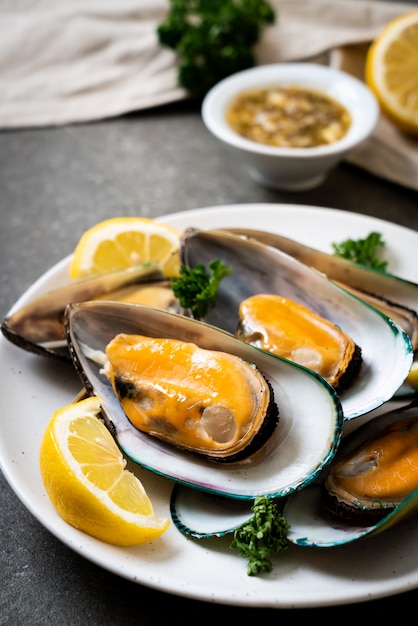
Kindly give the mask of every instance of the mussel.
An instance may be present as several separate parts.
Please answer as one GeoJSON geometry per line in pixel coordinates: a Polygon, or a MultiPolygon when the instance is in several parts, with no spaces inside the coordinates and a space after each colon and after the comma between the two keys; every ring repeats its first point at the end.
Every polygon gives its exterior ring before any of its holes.
{"type": "Polygon", "coordinates": [[[406,409],[397,411],[375,418],[346,437],[323,482],[323,501],[328,511],[344,519],[367,524],[379,520],[392,511],[418,487],[418,404],[414,403],[406,409]]]}
{"type": "Polygon", "coordinates": [[[418,442],[418,403],[414,401],[408,405],[395,407],[382,414],[372,416],[368,421],[344,436],[333,460],[325,470],[318,481],[309,485],[301,491],[291,495],[284,505],[284,514],[291,526],[289,540],[297,545],[329,548],[381,533],[418,513],[418,464],[417,460],[418,442]]]}
{"type": "Polygon", "coordinates": [[[276,294],[257,294],[242,301],[239,306],[239,322],[235,335],[242,340],[308,367],[322,376],[339,391],[352,384],[359,373],[362,359],[360,347],[341,328],[302,305],[276,294]]]}
{"type": "Polygon", "coordinates": [[[278,408],[275,402],[272,387],[255,365],[229,353],[201,348],[194,343],[173,339],[132,334],[119,333],[107,344],[103,372],[111,382],[113,389],[127,416],[136,428],[175,446],[217,461],[234,462],[258,452],[271,436],[278,421],[278,408]]]}
{"type": "Polygon", "coordinates": [[[162,307],[168,310],[182,310],[173,294],[169,280],[165,279],[158,263],[149,263],[129,268],[74,281],[41,295],[21,308],[13,312],[2,321],[1,330],[5,337],[20,348],[45,356],[55,357],[65,361],[70,361],[64,328],[64,316],[65,308],[69,303],[106,298],[117,301],[126,301],[162,307]]]}
{"type": "Polygon", "coordinates": [[[330,279],[364,300],[394,320],[403,328],[410,338],[414,350],[418,350],[418,285],[387,272],[359,265],[343,258],[320,251],[278,234],[254,229],[237,228],[227,228],[225,231],[247,238],[253,239],[283,251],[308,266],[320,271],[330,279]]]}
{"type": "Polygon", "coordinates": [[[361,351],[361,363],[358,349],[354,348],[351,359],[345,360],[345,351],[341,350],[339,379],[349,375],[352,384],[348,384],[347,377],[341,395],[345,418],[352,419],[372,410],[391,398],[403,383],[409,371],[413,358],[413,350],[410,340],[404,330],[395,322],[376,309],[332,282],[326,276],[276,248],[252,239],[239,236],[222,230],[202,231],[191,227],[183,233],[181,245],[182,262],[192,268],[201,263],[207,267],[213,259],[219,259],[233,271],[221,281],[215,305],[204,317],[204,321],[234,334],[242,327],[242,321],[239,317],[239,306],[247,299],[260,294],[279,295],[305,308],[341,329],[361,351]]]}
{"type": "Polygon", "coordinates": [[[88,393],[103,397],[103,418],[126,456],[149,469],[183,483],[211,491],[249,499],[262,492],[282,495],[313,480],[334,455],[341,435],[343,419],[341,404],[335,390],[321,377],[304,368],[242,342],[229,333],[188,317],[147,306],[107,301],[68,304],[65,315],[67,339],[74,365],[88,393]]]}
{"type": "MultiPolygon", "coordinates": [[[[418,402],[405,406],[392,408],[385,413],[370,416],[369,421],[344,436],[332,461],[323,471],[317,480],[295,491],[280,501],[280,507],[290,526],[288,537],[290,542],[300,546],[327,548],[338,546],[381,533],[418,514],[418,467],[417,458],[418,402]],[[363,486],[363,477],[367,477],[367,484],[377,492],[374,497],[368,497],[363,486]],[[356,484],[356,489],[343,487],[346,478],[356,484]]],[[[252,516],[248,503],[241,503],[239,507],[228,499],[212,498],[178,484],[173,490],[170,505],[173,521],[182,532],[197,538],[220,536],[230,533],[252,516]]]]}

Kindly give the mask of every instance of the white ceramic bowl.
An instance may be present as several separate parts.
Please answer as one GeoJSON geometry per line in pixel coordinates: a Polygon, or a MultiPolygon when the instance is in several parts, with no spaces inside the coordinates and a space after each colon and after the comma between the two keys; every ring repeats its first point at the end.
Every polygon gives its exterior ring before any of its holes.
{"type": "Polygon", "coordinates": [[[350,151],[366,139],[372,132],[378,120],[379,106],[373,94],[365,84],[346,73],[328,66],[311,63],[281,63],[259,66],[236,73],[219,82],[206,95],[202,104],[202,115],[203,121],[209,131],[226,145],[242,163],[245,169],[254,180],[267,187],[289,191],[297,191],[306,190],[317,186],[323,182],[332,168],[336,166],[350,151]],[[299,86],[318,91],[339,102],[350,112],[352,120],[348,132],[340,139],[332,143],[315,147],[302,148],[269,146],[245,138],[233,130],[226,121],[226,110],[234,96],[243,91],[270,86],[274,84],[299,86]]]}

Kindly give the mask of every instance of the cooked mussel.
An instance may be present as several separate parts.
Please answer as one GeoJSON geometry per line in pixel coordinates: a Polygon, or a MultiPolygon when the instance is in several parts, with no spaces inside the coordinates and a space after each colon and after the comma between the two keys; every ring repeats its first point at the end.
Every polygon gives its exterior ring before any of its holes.
{"type": "Polygon", "coordinates": [[[257,294],[241,302],[239,306],[239,323],[236,333],[237,337],[251,344],[283,357],[287,358],[313,370],[322,376],[332,385],[340,391],[349,386],[359,373],[361,365],[361,349],[352,339],[335,324],[311,311],[302,305],[276,294],[257,294]]]}
{"type": "Polygon", "coordinates": [[[418,285],[414,283],[387,272],[370,268],[356,264],[346,259],[320,251],[278,234],[252,229],[230,228],[225,231],[241,236],[253,239],[274,247],[292,256],[301,262],[320,271],[330,279],[364,300],[394,320],[403,328],[410,338],[414,350],[418,350],[418,285]]]}
{"type": "Polygon", "coordinates": [[[2,321],[1,328],[3,335],[10,341],[21,348],[45,356],[52,356],[66,361],[70,360],[64,328],[64,316],[65,308],[69,303],[100,299],[134,302],[154,306],[159,306],[168,310],[181,310],[171,288],[170,282],[165,279],[159,265],[149,263],[122,270],[102,274],[89,278],[77,280],[43,294],[9,315],[2,321]]]}
{"type": "Polygon", "coordinates": [[[278,411],[271,386],[255,365],[228,353],[200,348],[195,343],[172,339],[134,334],[119,333],[107,344],[103,372],[111,382],[113,389],[127,416],[136,428],[175,446],[214,460],[231,462],[247,458],[258,451],[268,441],[278,422],[278,411]]]}
{"type": "Polygon", "coordinates": [[[67,339],[74,364],[87,391],[103,398],[103,417],[127,457],[160,474],[203,489],[249,499],[262,492],[282,495],[315,479],[335,453],[341,433],[343,416],[340,402],[335,391],[324,379],[304,368],[249,345],[222,330],[184,316],[147,306],[107,301],[73,303],[66,308],[67,339]],[[204,449],[198,439],[193,425],[189,441],[182,438],[189,426],[197,423],[206,440],[204,449]],[[131,400],[149,415],[141,415],[139,425],[130,405],[131,400]],[[190,419],[179,418],[179,402],[188,407],[190,419]],[[224,435],[210,433],[219,416],[224,435]],[[245,425],[240,436],[232,435],[239,432],[239,420],[245,425]],[[147,422],[154,434],[142,427],[147,422]],[[205,426],[200,428],[199,421],[203,416],[205,426]],[[213,407],[218,398],[221,407],[213,407]],[[238,416],[231,422],[231,414],[238,416]]]}
{"type": "Polygon", "coordinates": [[[406,409],[397,411],[375,418],[346,437],[329,470],[323,484],[323,498],[326,508],[333,514],[346,520],[369,524],[382,518],[392,511],[414,491],[418,488],[418,405],[416,403],[406,409]]]}
{"type": "Polygon", "coordinates": [[[291,527],[288,540],[297,545],[324,548],[337,546],[382,533],[416,515],[418,511],[418,486],[417,439],[418,403],[415,401],[408,405],[391,407],[386,413],[371,415],[367,422],[345,435],[333,460],[325,470],[319,480],[289,497],[284,506],[284,514],[291,527]]]}
{"type": "MultiPolygon", "coordinates": [[[[240,304],[248,298],[261,294],[272,294],[287,298],[340,328],[361,350],[361,368],[352,384],[346,387],[341,394],[345,418],[351,419],[372,410],[391,398],[403,383],[412,364],[413,350],[409,338],[400,326],[376,309],[327,279],[323,274],[276,248],[250,238],[245,238],[225,231],[189,229],[183,233],[181,247],[182,263],[192,268],[201,263],[207,267],[213,259],[219,259],[233,271],[220,282],[215,305],[204,317],[204,321],[235,334],[240,325],[239,312],[240,304]]],[[[353,364],[352,360],[344,365],[345,370],[353,364]]],[[[353,356],[358,365],[358,350],[353,356]]]]}

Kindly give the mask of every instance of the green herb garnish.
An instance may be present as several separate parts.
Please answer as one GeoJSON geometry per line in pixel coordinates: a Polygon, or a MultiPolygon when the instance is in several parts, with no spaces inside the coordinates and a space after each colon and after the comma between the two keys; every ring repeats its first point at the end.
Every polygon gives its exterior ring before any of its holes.
{"type": "Polygon", "coordinates": [[[197,95],[203,95],[216,83],[227,76],[243,69],[253,66],[255,62],[253,47],[260,37],[262,25],[275,22],[275,11],[267,0],[170,0],[170,9],[165,19],[157,28],[157,34],[161,44],[176,51],[179,57],[178,76],[178,83],[189,91],[197,95]]]}
{"type": "Polygon", "coordinates": [[[209,273],[201,262],[193,268],[189,268],[183,264],[180,268],[180,273],[179,277],[174,277],[171,282],[174,295],[178,298],[181,306],[190,310],[197,319],[203,318],[211,307],[215,305],[218,290],[220,283],[223,278],[231,273],[231,268],[226,267],[221,260],[212,260],[209,265],[209,273]]]}
{"type": "Polygon", "coordinates": [[[275,502],[265,496],[255,498],[252,509],[254,516],[234,531],[234,538],[230,545],[231,549],[237,549],[240,556],[246,557],[248,561],[247,575],[252,576],[257,575],[263,571],[268,572],[272,571],[272,564],[270,557],[271,551],[281,552],[287,549],[289,545],[288,532],[290,526],[286,519],[282,516],[275,502]]]}
{"type": "Polygon", "coordinates": [[[366,238],[354,240],[348,239],[338,244],[333,242],[332,246],[334,251],[334,255],[350,260],[354,263],[359,264],[379,270],[386,270],[388,262],[383,260],[379,254],[381,250],[385,245],[382,234],[377,232],[371,232],[366,238]]]}

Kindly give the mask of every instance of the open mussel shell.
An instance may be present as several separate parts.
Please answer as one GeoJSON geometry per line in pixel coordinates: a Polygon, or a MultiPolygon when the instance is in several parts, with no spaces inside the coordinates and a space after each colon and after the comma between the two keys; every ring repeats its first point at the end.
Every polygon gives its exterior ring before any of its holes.
{"type": "Polygon", "coordinates": [[[37,297],[2,320],[1,331],[5,337],[20,348],[44,356],[55,357],[66,361],[70,361],[64,326],[64,317],[65,307],[70,303],[105,298],[111,300],[141,302],[145,296],[154,306],[170,307],[175,300],[169,281],[164,279],[160,266],[154,262],[128,268],[74,281],[37,297]],[[152,288],[154,295],[151,301],[148,294],[152,288]]]}
{"type": "MultiPolygon", "coordinates": [[[[356,523],[350,515],[346,518],[330,515],[324,500],[324,484],[327,476],[341,459],[348,454],[358,443],[389,424],[418,417],[418,405],[414,403],[407,406],[393,409],[383,414],[371,417],[369,421],[344,437],[334,458],[324,470],[318,480],[291,494],[278,505],[290,526],[288,537],[290,542],[302,547],[332,548],[386,531],[415,514],[418,509],[418,488],[414,490],[395,505],[393,509],[382,515],[378,521],[366,518],[362,523],[356,523]]],[[[181,485],[177,485],[173,488],[170,503],[170,509],[173,522],[182,533],[200,539],[223,536],[232,533],[241,525],[252,517],[251,502],[237,502],[197,491],[181,485]]]]}
{"type": "Polygon", "coordinates": [[[353,339],[361,349],[362,363],[358,378],[340,394],[345,420],[351,420],[375,409],[391,398],[402,385],[410,369],[413,359],[413,349],[409,337],[398,324],[379,311],[335,284],[318,271],[302,263],[293,257],[275,248],[256,241],[223,231],[203,231],[196,229],[189,229],[183,234],[181,251],[183,263],[190,267],[194,267],[201,262],[207,268],[212,260],[219,259],[233,271],[220,282],[215,305],[204,317],[204,321],[232,333],[236,332],[239,322],[238,313],[239,303],[253,295],[263,293],[277,294],[293,300],[334,323],[353,339]]]}
{"type": "MultiPolygon", "coordinates": [[[[392,505],[386,499],[380,503],[379,497],[366,503],[360,504],[358,498],[353,498],[350,511],[350,502],[345,495],[346,504],[343,509],[338,509],[338,516],[330,511],[326,487],[329,474],[341,463],[349,459],[349,455],[359,444],[363,445],[368,440],[378,436],[384,428],[408,421],[416,422],[418,418],[418,404],[414,402],[409,405],[397,408],[372,418],[367,422],[344,437],[332,462],[327,468],[318,482],[310,485],[300,493],[291,495],[284,506],[284,515],[290,524],[289,540],[293,543],[303,546],[330,547],[348,543],[357,539],[381,533],[415,514],[418,509],[418,487],[400,499],[394,493],[392,505]],[[375,516],[374,512],[379,512],[379,518],[375,516]]],[[[393,468],[391,481],[398,480],[401,486],[404,481],[401,473],[393,468]]],[[[410,453],[409,445],[404,445],[402,454],[406,456],[410,453]]],[[[414,471],[412,456],[408,471],[414,471]]],[[[364,468],[356,464],[357,471],[362,472],[364,468]]],[[[370,464],[365,458],[365,467],[370,464]]],[[[354,470],[350,467],[350,473],[354,470]]]]}
{"type": "Polygon", "coordinates": [[[313,481],[334,456],[340,440],[343,423],[341,403],[335,391],[322,378],[303,368],[248,345],[222,330],[184,316],[147,306],[101,301],[68,305],[66,312],[67,337],[75,366],[87,391],[103,398],[103,413],[105,421],[124,453],[131,459],[146,468],[185,485],[234,498],[253,499],[258,495],[266,494],[281,497],[313,481]],[[111,339],[120,332],[192,342],[203,348],[229,353],[255,364],[271,384],[279,411],[280,421],[268,443],[259,454],[240,463],[225,465],[203,459],[165,443],[136,429],[128,419],[114,393],[108,378],[102,374],[100,357],[111,339]]]}
{"type": "MultiPolygon", "coordinates": [[[[265,244],[276,248],[292,256],[304,264],[321,272],[331,280],[341,285],[379,310],[399,324],[410,338],[416,360],[418,356],[418,284],[386,271],[364,266],[343,258],[321,251],[279,234],[260,230],[235,227],[223,229],[227,232],[247,238],[253,239],[265,244]]],[[[396,393],[397,397],[415,397],[417,392],[406,383],[396,393]]]]}
{"type": "Polygon", "coordinates": [[[360,265],[343,258],[320,251],[278,234],[253,229],[229,228],[226,232],[255,240],[278,249],[326,275],[329,279],[345,286],[393,319],[405,330],[410,338],[414,350],[418,350],[418,284],[412,282],[384,271],[360,265]]]}
{"type": "Polygon", "coordinates": [[[326,275],[333,280],[339,281],[355,288],[379,295],[389,300],[393,300],[413,309],[418,309],[418,285],[408,280],[384,271],[360,265],[343,258],[313,248],[294,240],[275,233],[253,229],[238,228],[226,228],[221,230],[246,238],[254,239],[283,251],[306,265],[313,267],[326,275]]]}
{"type": "Polygon", "coordinates": [[[253,517],[252,506],[253,502],[247,500],[226,498],[222,496],[217,496],[177,483],[173,488],[170,500],[170,509],[171,517],[176,527],[184,534],[199,539],[218,537],[233,533],[237,528],[253,517]]]}
{"type": "MultiPolygon", "coordinates": [[[[322,489],[319,484],[313,483],[291,494],[288,500],[284,499],[283,515],[290,525],[288,538],[291,543],[304,547],[331,548],[383,532],[411,516],[418,509],[418,489],[415,490],[392,511],[375,523],[355,525],[351,522],[332,519],[323,512],[322,489]]],[[[182,485],[177,485],[173,488],[170,503],[170,513],[175,526],[184,534],[199,539],[218,537],[234,533],[237,528],[254,516],[251,508],[252,502],[217,497],[182,485]]]]}

